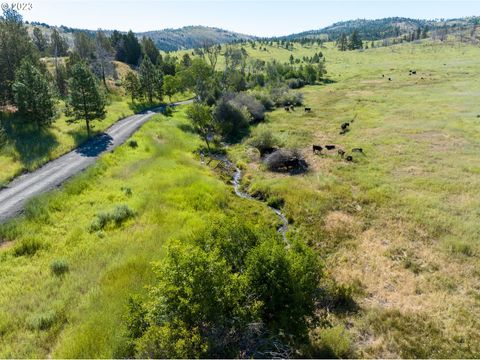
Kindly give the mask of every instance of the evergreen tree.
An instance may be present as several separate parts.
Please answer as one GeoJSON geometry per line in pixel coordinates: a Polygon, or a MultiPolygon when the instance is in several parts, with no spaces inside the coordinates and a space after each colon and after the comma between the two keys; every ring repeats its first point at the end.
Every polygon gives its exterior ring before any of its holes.
{"type": "Polygon", "coordinates": [[[22,60],[27,60],[34,64],[38,63],[38,54],[29,36],[26,28],[23,23],[23,19],[19,13],[11,9],[7,9],[0,18],[0,103],[4,103],[13,100],[14,96],[12,86],[15,79],[16,70],[20,67],[22,60]]]}
{"type": "Polygon", "coordinates": [[[357,30],[354,30],[349,38],[348,44],[347,46],[348,50],[352,50],[361,49],[363,48],[363,44],[361,39],[360,38],[357,30]]]}
{"type": "Polygon", "coordinates": [[[346,51],[347,49],[348,42],[347,37],[343,32],[337,42],[337,46],[340,51],[346,51]]]}
{"type": "Polygon", "coordinates": [[[152,103],[155,97],[161,99],[162,93],[162,75],[160,71],[152,64],[149,57],[146,57],[142,60],[139,71],[140,77],[140,82],[143,93],[147,96],[149,103],[152,103]]]}
{"type": "Polygon", "coordinates": [[[44,54],[48,47],[48,43],[46,38],[44,36],[40,28],[36,27],[33,30],[33,41],[38,50],[41,54],[44,54]]]}
{"type": "Polygon", "coordinates": [[[50,53],[55,57],[62,57],[67,55],[68,51],[68,44],[63,36],[62,37],[56,28],[54,28],[50,37],[50,53]]]}
{"type": "Polygon", "coordinates": [[[171,102],[171,98],[178,90],[178,82],[175,76],[169,75],[165,75],[163,80],[163,85],[165,96],[166,94],[169,98],[170,103],[171,102]]]}
{"type": "Polygon", "coordinates": [[[140,82],[138,77],[133,71],[129,71],[124,80],[126,93],[131,95],[132,104],[138,97],[139,99],[142,95],[142,91],[140,82]]]}
{"type": "Polygon", "coordinates": [[[131,65],[138,65],[139,61],[141,57],[141,48],[140,44],[138,40],[132,31],[129,31],[123,38],[123,42],[125,54],[125,62],[131,65]]]}
{"type": "Polygon", "coordinates": [[[83,120],[85,120],[88,137],[90,137],[91,131],[90,122],[97,120],[102,120],[106,116],[105,104],[105,100],[94,76],[85,63],[79,62],[72,67],[71,72],[72,76],[69,82],[69,98],[67,104],[66,116],[70,117],[69,122],[77,122],[83,120]]]}
{"type": "Polygon", "coordinates": [[[15,81],[13,85],[13,89],[15,97],[15,103],[18,108],[19,113],[34,123],[39,128],[43,126],[50,125],[55,115],[55,103],[49,83],[43,74],[29,61],[24,61],[16,73],[15,81]]]}
{"type": "Polygon", "coordinates": [[[95,46],[92,38],[88,34],[83,31],[76,31],[74,34],[74,45],[75,51],[80,57],[84,61],[90,61],[93,57],[95,46]]]}
{"type": "Polygon", "coordinates": [[[141,44],[143,55],[143,57],[148,56],[150,60],[154,65],[158,65],[159,63],[160,54],[152,39],[148,37],[143,37],[142,40],[141,44]]]}

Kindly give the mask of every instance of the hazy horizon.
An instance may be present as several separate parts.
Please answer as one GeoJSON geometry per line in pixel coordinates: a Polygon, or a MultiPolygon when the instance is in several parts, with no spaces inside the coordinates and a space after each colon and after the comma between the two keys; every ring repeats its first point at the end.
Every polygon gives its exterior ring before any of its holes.
{"type": "Polygon", "coordinates": [[[202,1],[135,1],[128,0],[118,1],[107,0],[99,1],[81,1],[31,0],[32,9],[20,11],[26,21],[34,21],[56,26],[64,25],[68,27],[95,30],[100,28],[110,30],[142,32],[191,26],[209,26],[255,36],[279,36],[322,28],[336,22],[357,19],[376,19],[388,17],[404,17],[424,19],[454,18],[472,16],[480,14],[480,3],[473,1],[323,1],[202,1]]]}

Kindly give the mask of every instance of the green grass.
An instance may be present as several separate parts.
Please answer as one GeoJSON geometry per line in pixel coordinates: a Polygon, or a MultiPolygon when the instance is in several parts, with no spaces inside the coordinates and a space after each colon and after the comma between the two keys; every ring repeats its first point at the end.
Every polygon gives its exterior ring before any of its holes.
{"type": "Polygon", "coordinates": [[[0,357],[114,357],[125,342],[123,322],[128,297],[133,294],[145,295],[148,286],[154,279],[152,263],[163,257],[163,246],[168,239],[180,238],[203,228],[212,219],[224,214],[249,219],[260,227],[273,226],[278,220],[265,206],[237,198],[233,193],[231,186],[223,182],[192,153],[200,143],[195,135],[181,130],[187,123],[182,109],[177,109],[172,117],[156,116],[132,137],[139,147],[133,148],[126,144],[103,156],[96,165],[67,183],[60,189],[31,202],[25,216],[0,227],[0,239],[14,242],[12,246],[0,248],[0,335],[0,357]],[[99,216],[106,218],[104,226],[91,228],[99,216]]]}
{"type": "MultiPolygon", "coordinates": [[[[358,356],[388,357],[393,356],[476,356],[480,355],[478,316],[480,305],[475,295],[466,290],[479,287],[480,243],[478,157],[480,153],[480,106],[479,101],[480,49],[474,46],[449,42],[444,44],[427,42],[349,52],[338,52],[331,43],[321,50],[326,57],[329,76],[335,83],[304,87],[305,105],[314,109],[310,114],[299,109],[291,114],[279,109],[269,114],[266,123],[258,126],[271,131],[288,147],[301,148],[310,166],[310,171],[301,177],[269,173],[248,148],[247,140],[230,151],[233,157],[246,166],[246,181],[251,192],[260,192],[283,199],[285,212],[294,223],[291,233],[304,238],[326,259],[328,272],[342,284],[360,283],[368,296],[356,296],[363,313],[348,318],[347,322],[355,324],[349,330],[358,356]],[[391,329],[381,324],[391,321],[382,316],[372,317],[381,331],[369,333],[368,338],[362,332],[362,319],[385,308],[397,310],[407,318],[414,316],[420,329],[431,326],[425,319],[433,319],[438,331],[432,332],[433,344],[443,342],[437,353],[419,342],[418,354],[410,350],[416,348],[415,336],[422,337],[420,330],[391,329]],[[354,153],[354,163],[345,163],[335,152],[322,156],[313,156],[311,144],[335,144],[349,152],[354,147],[363,147],[366,156],[354,153]],[[340,123],[354,119],[349,133],[340,136],[340,123]],[[390,254],[399,248],[406,255],[400,259],[390,254]],[[417,75],[409,76],[408,69],[416,69],[417,75]]],[[[297,46],[293,52],[269,47],[267,52],[246,48],[250,55],[266,60],[272,57],[285,62],[292,52],[295,57],[310,56],[321,48],[297,46]]]]}

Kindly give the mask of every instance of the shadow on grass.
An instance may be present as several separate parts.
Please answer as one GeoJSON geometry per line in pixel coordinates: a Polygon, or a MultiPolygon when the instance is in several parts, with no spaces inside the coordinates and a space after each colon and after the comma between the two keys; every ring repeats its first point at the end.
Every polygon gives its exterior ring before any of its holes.
{"type": "Polygon", "coordinates": [[[12,116],[2,120],[0,126],[7,143],[11,145],[15,150],[22,164],[28,169],[36,166],[40,160],[46,158],[57,145],[58,147],[58,142],[56,138],[52,133],[49,128],[39,128],[35,125],[27,123],[16,117],[12,116]]]}

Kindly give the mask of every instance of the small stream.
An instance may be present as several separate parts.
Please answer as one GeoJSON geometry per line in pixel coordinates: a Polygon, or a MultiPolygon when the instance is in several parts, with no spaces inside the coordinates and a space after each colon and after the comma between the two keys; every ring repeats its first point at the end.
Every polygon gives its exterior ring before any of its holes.
{"type": "MultiPolygon", "coordinates": [[[[216,159],[222,161],[226,164],[231,168],[233,167],[235,171],[232,180],[232,186],[233,184],[235,194],[240,198],[263,202],[253,197],[247,193],[241,190],[242,171],[230,161],[225,157],[218,157],[217,155],[216,159]]],[[[282,236],[284,241],[288,246],[288,241],[286,237],[286,233],[288,229],[288,221],[286,217],[280,210],[273,207],[267,205],[275,214],[281,220],[282,224],[277,230],[282,236]]]]}

